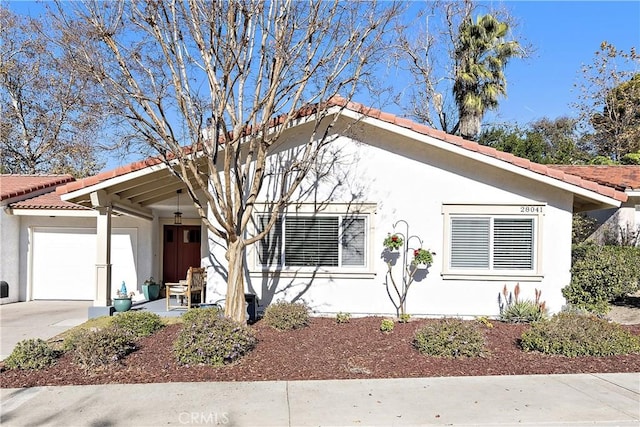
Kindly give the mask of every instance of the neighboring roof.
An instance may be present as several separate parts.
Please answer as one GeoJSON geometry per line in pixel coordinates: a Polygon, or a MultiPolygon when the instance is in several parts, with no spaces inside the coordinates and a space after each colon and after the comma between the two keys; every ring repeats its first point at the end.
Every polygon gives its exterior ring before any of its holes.
{"type": "Polygon", "coordinates": [[[0,201],[16,198],[23,196],[27,198],[36,192],[46,192],[47,188],[52,190],[58,186],[76,180],[70,175],[30,175],[2,174],[0,177],[0,201]]]}
{"type": "Polygon", "coordinates": [[[59,210],[87,210],[86,207],[73,203],[61,200],[60,196],[55,191],[58,186],[72,182],[76,179],[70,175],[32,175],[4,174],[0,176],[0,200],[7,204],[13,209],[36,209],[59,210]]]}
{"type": "MultiPolygon", "coordinates": [[[[499,151],[494,148],[482,145],[429,127],[395,115],[338,97],[336,97],[328,102],[329,106],[339,107],[367,118],[374,119],[430,137],[461,148],[465,151],[476,153],[505,162],[518,168],[549,178],[553,182],[572,185],[577,187],[620,202],[627,201],[628,195],[616,188],[586,179],[578,175],[572,174],[553,167],[532,162],[509,153],[499,151]]],[[[160,158],[152,158],[138,162],[67,184],[58,188],[58,194],[69,193],[99,184],[113,178],[122,178],[126,175],[163,163],[160,158]]],[[[315,108],[300,109],[299,117],[310,116],[316,112],[315,108]]],[[[78,202],[80,198],[68,197],[78,202]]],[[[273,123],[280,123],[276,118],[273,123]]]]}
{"type": "Polygon", "coordinates": [[[77,204],[61,200],[60,195],[55,192],[53,189],[51,192],[10,204],[11,209],[44,209],[67,210],[91,210],[90,208],[77,204]]]}
{"type": "Polygon", "coordinates": [[[605,185],[610,186],[622,191],[633,190],[640,190],[640,165],[548,165],[552,168],[596,182],[605,185]]]}

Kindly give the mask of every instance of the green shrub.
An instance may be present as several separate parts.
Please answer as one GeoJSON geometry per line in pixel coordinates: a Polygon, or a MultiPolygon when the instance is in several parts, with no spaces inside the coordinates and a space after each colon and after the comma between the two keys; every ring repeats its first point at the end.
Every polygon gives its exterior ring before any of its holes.
{"type": "Polygon", "coordinates": [[[621,246],[602,246],[589,243],[575,246],[572,253],[573,261],[571,282],[567,287],[563,288],[562,292],[568,303],[574,306],[598,313],[606,313],[609,308],[609,302],[638,290],[640,285],[640,248],[621,246]]]}
{"type": "Polygon", "coordinates": [[[336,322],[340,324],[343,323],[349,323],[349,322],[351,318],[351,314],[349,313],[338,312],[336,316],[336,322]]]}
{"type": "Polygon", "coordinates": [[[135,351],[136,347],[133,334],[120,328],[110,326],[105,328],[93,331],[89,330],[84,330],[78,333],[75,337],[73,345],[73,356],[75,363],[86,369],[97,367],[108,364],[118,362],[131,352],[135,351]]]}
{"type": "Polygon", "coordinates": [[[257,340],[252,329],[229,318],[220,316],[217,309],[196,309],[188,312],[181,331],[173,346],[174,354],[179,363],[186,365],[196,365],[200,364],[218,366],[234,362],[246,354],[255,347],[257,340]]]}
{"type": "Polygon", "coordinates": [[[500,315],[500,320],[511,323],[528,323],[541,320],[546,317],[546,311],[541,310],[540,306],[533,301],[529,300],[521,300],[513,303],[503,310],[500,315]]]}
{"type": "Polygon", "coordinates": [[[480,316],[475,319],[479,324],[480,324],[488,328],[492,328],[494,327],[493,323],[491,323],[490,319],[486,316],[480,316]]]}
{"type": "Polygon", "coordinates": [[[14,349],[10,355],[5,361],[5,366],[10,369],[20,369],[24,370],[39,369],[45,368],[54,364],[60,353],[54,350],[42,339],[26,339],[17,343],[14,349]]]}
{"type": "Polygon", "coordinates": [[[466,322],[460,319],[452,318],[446,318],[433,321],[415,331],[413,345],[420,353],[431,356],[442,357],[460,357],[462,356],[471,357],[482,356],[485,352],[485,339],[484,334],[480,331],[478,322],[466,322]]]}
{"type": "Polygon", "coordinates": [[[268,325],[277,330],[291,330],[307,326],[309,323],[309,309],[304,303],[291,303],[283,301],[280,301],[268,306],[263,317],[263,321],[268,325]]]}
{"type": "Polygon", "coordinates": [[[393,331],[395,325],[393,320],[391,319],[383,319],[381,322],[380,327],[380,331],[387,333],[389,333],[393,331]]]}
{"type": "Polygon", "coordinates": [[[112,325],[118,328],[123,329],[131,333],[135,339],[148,336],[161,329],[164,325],[160,316],[154,313],[143,311],[127,311],[114,316],[112,321],[112,325]]]}
{"type": "Polygon", "coordinates": [[[403,313],[405,314],[400,314],[398,321],[400,323],[407,323],[410,321],[411,315],[409,314],[403,313]]]}
{"type": "Polygon", "coordinates": [[[500,320],[511,323],[528,323],[540,320],[547,317],[546,303],[541,300],[541,290],[534,289],[535,300],[526,299],[522,301],[519,297],[520,293],[520,284],[515,285],[513,292],[509,292],[507,286],[505,285],[502,292],[499,296],[500,320]]]}
{"type": "Polygon", "coordinates": [[[592,315],[583,315],[576,313],[562,312],[555,315],[551,319],[533,323],[530,329],[522,334],[521,346],[526,351],[537,351],[547,354],[557,354],[571,357],[580,356],[605,356],[634,353],[640,353],[640,337],[634,336],[618,324],[612,323],[592,315]]]}
{"type": "Polygon", "coordinates": [[[193,308],[188,310],[181,316],[183,323],[191,323],[201,321],[208,319],[212,317],[221,317],[224,315],[223,310],[217,307],[208,307],[206,308],[193,308]]]}

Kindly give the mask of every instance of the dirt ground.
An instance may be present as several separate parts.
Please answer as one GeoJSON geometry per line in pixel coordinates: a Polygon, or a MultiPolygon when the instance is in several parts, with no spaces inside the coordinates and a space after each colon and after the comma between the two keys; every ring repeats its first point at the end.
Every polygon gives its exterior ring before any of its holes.
{"type": "Polygon", "coordinates": [[[625,325],[640,324],[640,291],[639,291],[622,299],[611,305],[611,309],[609,313],[607,313],[607,318],[618,323],[625,325]]]}

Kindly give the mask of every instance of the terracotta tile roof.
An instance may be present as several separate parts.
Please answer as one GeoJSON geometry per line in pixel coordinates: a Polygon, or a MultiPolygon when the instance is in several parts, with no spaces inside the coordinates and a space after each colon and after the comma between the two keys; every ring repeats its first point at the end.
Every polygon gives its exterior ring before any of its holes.
{"type": "MultiPolygon", "coordinates": [[[[449,134],[392,114],[339,97],[335,97],[326,103],[330,106],[341,107],[368,117],[414,131],[468,150],[512,164],[523,169],[589,190],[601,195],[609,197],[622,202],[626,201],[628,197],[625,193],[615,188],[597,183],[576,175],[545,165],[534,163],[526,159],[522,158],[481,145],[475,142],[466,140],[461,137],[449,134]]],[[[57,190],[60,195],[97,184],[108,179],[124,175],[163,162],[157,158],[151,158],[146,160],[138,162],[61,186],[57,190]]],[[[313,107],[302,108],[296,118],[311,115],[318,110],[313,107]]],[[[273,123],[282,122],[276,118],[273,123]]]]}
{"type": "Polygon", "coordinates": [[[76,179],[69,175],[20,175],[14,174],[8,175],[4,174],[0,176],[0,200],[7,200],[11,208],[18,209],[52,209],[75,210],[84,210],[89,209],[83,206],[61,200],[59,195],[55,192],[56,188],[67,183],[71,183],[76,179]],[[13,202],[10,199],[18,200],[13,202]]]}
{"type": "Polygon", "coordinates": [[[43,191],[49,188],[53,188],[75,180],[71,175],[30,175],[2,174],[0,177],[0,201],[22,196],[29,197],[30,194],[39,191],[43,191]]]}
{"type": "Polygon", "coordinates": [[[129,173],[144,169],[145,168],[163,163],[163,160],[159,158],[149,158],[144,160],[132,163],[128,165],[122,166],[112,170],[99,173],[99,174],[69,183],[56,189],[57,194],[64,194],[94,185],[100,183],[109,179],[125,175],[129,173]]]}
{"type": "Polygon", "coordinates": [[[619,190],[640,190],[640,165],[616,165],[612,166],[604,165],[550,165],[552,168],[593,181],[600,184],[613,187],[619,190]]]}
{"type": "Polygon", "coordinates": [[[53,190],[51,192],[10,204],[10,207],[14,209],[45,209],[68,210],[91,210],[90,208],[73,203],[61,200],[60,195],[53,190]]]}

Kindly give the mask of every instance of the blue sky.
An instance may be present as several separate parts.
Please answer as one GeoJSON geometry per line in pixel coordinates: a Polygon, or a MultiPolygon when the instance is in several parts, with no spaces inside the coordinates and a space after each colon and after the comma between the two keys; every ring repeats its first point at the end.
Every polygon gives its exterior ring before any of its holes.
{"type": "Polygon", "coordinates": [[[532,57],[524,60],[515,60],[509,66],[506,73],[508,84],[508,98],[500,102],[499,111],[490,115],[487,119],[502,122],[517,122],[523,124],[543,117],[556,118],[564,115],[575,116],[569,105],[578,95],[573,86],[582,77],[579,73],[582,65],[592,62],[601,42],[606,40],[620,50],[628,52],[633,45],[640,50],[640,1],[564,1],[510,1],[504,3],[519,21],[518,32],[537,50],[532,57]]]}
{"type": "MultiPolygon", "coordinates": [[[[579,95],[573,86],[581,79],[580,69],[582,65],[591,62],[602,41],[607,41],[620,50],[629,51],[633,45],[640,50],[640,1],[514,1],[493,1],[484,2],[497,7],[504,4],[518,23],[516,34],[536,50],[530,58],[513,60],[506,70],[508,98],[500,100],[499,110],[485,115],[484,126],[494,123],[525,124],[543,117],[554,119],[563,116],[576,116],[570,105],[579,95]]],[[[16,13],[37,14],[42,10],[42,6],[32,1],[4,1],[16,13]]],[[[399,113],[397,108],[388,108],[390,112],[399,113]]]]}

